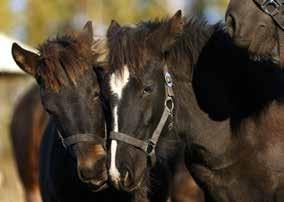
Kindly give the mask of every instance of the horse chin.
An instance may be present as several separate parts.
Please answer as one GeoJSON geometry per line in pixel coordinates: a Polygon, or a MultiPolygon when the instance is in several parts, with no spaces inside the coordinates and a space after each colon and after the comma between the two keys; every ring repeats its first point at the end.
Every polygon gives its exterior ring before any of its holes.
{"type": "Polygon", "coordinates": [[[131,184],[127,184],[127,185],[121,182],[118,183],[116,188],[119,190],[123,190],[122,191],[130,193],[135,191],[141,189],[142,186],[144,181],[145,181],[145,177],[143,175],[142,178],[141,176],[137,182],[132,182],[131,184]]]}
{"type": "Polygon", "coordinates": [[[237,46],[241,48],[245,48],[245,49],[250,47],[251,41],[252,40],[248,40],[240,38],[234,38],[234,42],[237,46]]]}
{"type": "Polygon", "coordinates": [[[128,192],[128,193],[133,192],[139,189],[140,189],[142,183],[140,181],[139,183],[131,185],[132,186],[124,186],[121,184],[119,185],[119,189],[123,191],[128,192]]]}

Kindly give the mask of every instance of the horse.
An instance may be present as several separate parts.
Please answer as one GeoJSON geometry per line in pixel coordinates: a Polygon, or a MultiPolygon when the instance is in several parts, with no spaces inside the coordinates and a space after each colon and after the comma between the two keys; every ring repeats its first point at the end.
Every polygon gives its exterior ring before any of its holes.
{"type": "MultiPolygon", "coordinates": [[[[264,1],[258,0],[230,0],[227,10],[226,15],[226,21],[227,29],[229,34],[233,39],[236,44],[240,47],[248,49],[251,54],[259,56],[264,56],[271,55],[274,49],[278,44],[280,56],[283,51],[283,36],[284,24],[282,11],[283,7],[281,0],[273,0],[269,1],[265,0],[264,1]]],[[[280,59],[281,63],[283,63],[283,55],[280,59]]]]}
{"type": "MultiPolygon", "coordinates": [[[[117,144],[116,140],[112,140],[110,150],[109,172],[110,178],[113,184],[117,189],[126,191],[138,189],[144,186],[148,187],[150,183],[149,182],[153,174],[159,173],[162,170],[168,170],[173,176],[165,176],[169,179],[170,183],[163,183],[164,189],[172,189],[171,198],[174,201],[203,201],[203,195],[192,179],[188,171],[184,171],[184,163],[181,157],[184,151],[182,142],[178,141],[175,133],[172,131],[168,133],[171,138],[168,142],[158,149],[162,150],[179,147],[179,151],[165,153],[161,152],[157,158],[153,155],[153,159],[150,160],[151,168],[145,170],[145,165],[149,163],[143,156],[137,156],[132,147],[129,147],[121,153],[116,154],[117,144]],[[123,161],[116,163],[115,158],[120,155],[124,155],[130,161],[123,161]],[[122,173],[119,173],[116,166],[126,169],[122,173]],[[177,183],[181,182],[178,175],[181,174],[183,183],[179,184],[177,183]],[[145,172],[145,177],[141,177],[140,172],[145,172]],[[172,159],[168,161],[163,161],[164,158],[172,159]],[[132,170],[137,170],[138,175],[132,170]],[[172,170],[172,166],[177,167],[172,170]],[[134,183],[136,179],[138,183],[134,183]],[[181,196],[186,192],[185,196],[181,196]],[[166,157],[169,155],[170,153],[170,157],[166,157]]],[[[111,106],[113,113],[113,128],[117,133],[119,125],[117,118],[118,115],[117,106],[120,105],[118,101],[121,97],[119,90],[124,85],[121,81],[109,73],[115,71],[113,69],[108,72],[107,81],[108,87],[111,91],[109,95],[111,102],[111,106]]],[[[110,52],[115,51],[120,52],[125,50],[121,46],[124,42],[124,37],[128,37],[123,35],[123,36],[113,38],[114,42],[109,41],[109,46],[110,52]],[[116,40],[121,41],[121,43],[116,44],[116,40]]],[[[116,21],[113,21],[108,31],[108,36],[112,36],[112,33],[116,33],[120,26],[116,21]]],[[[156,112],[150,112],[147,116],[149,120],[135,118],[136,121],[142,124],[147,124],[151,123],[151,116],[156,112]]],[[[121,59],[126,56],[122,54],[120,59],[113,59],[110,53],[110,64],[116,63],[120,64],[121,59]]],[[[126,142],[132,142],[133,144],[142,146],[146,150],[146,145],[136,140],[130,139],[126,142]]],[[[126,46],[130,49],[130,52],[134,53],[134,47],[130,47],[128,43],[126,46]]],[[[131,121],[127,120],[126,124],[131,124],[131,121]]],[[[124,27],[121,31],[118,32],[124,33],[124,27]]],[[[124,137],[118,138],[119,140],[124,139],[124,137]]],[[[133,97],[128,99],[133,99],[133,97]]],[[[131,115],[131,117],[135,117],[131,115]]]]}
{"type": "Polygon", "coordinates": [[[110,189],[106,189],[108,177],[106,167],[106,132],[108,125],[107,117],[105,116],[107,109],[105,102],[101,98],[101,90],[97,75],[99,70],[95,66],[100,55],[97,48],[99,41],[94,42],[91,22],[87,22],[82,32],[68,33],[53,39],[48,40],[39,47],[40,56],[26,50],[14,43],[12,47],[12,54],[14,59],[20,68],[35,78],[40,89],[40,95],[43,106],[50,116],[50,120],[43,136],[40,152],[40,188],[43,201],[86,201],[100,200],[109,201],[111,197],[115,197],[120,198],[120,193],[114,192],[110,189]]]}
{"type": "Polygon", "coordinates": [[[173,17],[154,21],[139,22],[136,27],[119,26],[112,23],[109,28],[108,42],[110,49],[109,57],[111,72],[110,79],[121,85],[113,89],[116,93],[116,99],[111,101],[115,127],[111,134],[111,141],[110,179],[121,186],[127,185],[138,186],[143,179],[148,177],[146,170],[152,165],[146,162],[159,157],[170,158],[173,151],[172,147],[164,147],[172,138],[171,134],[176,133],[187,143],[185,155],[186,165],[195,180],[205,193],[205,201],[223,202],[233,201],[252,202],[284,201],[284,153],[283,124],[284,106],[283,99],[284,75],[280,68],[269,60],[256,61],[251,59],[248,52],[235,46],[221,24],[209,25],[201,20],[184,20],[179,10],[173,17]],[[133,159],[139,159],[138,165],[133,165],[133,159]],[[128,184],[124,182],[125,174],[128,178],[128,184]]]}
{"type": "Polygon", "coordinates": [[[39,150],[42,134],[43,133],[48,121],[48,116],[41,105],[39,89],[36,85],[33,85],[24,95],[19,101],[16,106],[12,116],[12,120],[10,126],[10,130],[13,150],[20,179],[22,183],[25,193],[25,197],[27,202],[41,202],[41,197],[40,195],[38,178],[39,172],[38,164],[39,154],[39,150]]]}

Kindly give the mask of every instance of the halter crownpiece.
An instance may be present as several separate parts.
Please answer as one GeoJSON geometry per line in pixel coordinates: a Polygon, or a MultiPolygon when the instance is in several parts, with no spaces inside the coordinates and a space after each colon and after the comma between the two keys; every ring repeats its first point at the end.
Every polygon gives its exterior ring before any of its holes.
{"type": "Polygon", "coordinates": [[[165,90],[166,96],[164,104],[164,110],[160,120],[156,128],[153,133],[151,138],[145,141],[141,140],[120,132],[116,132],[112,131],[110,134],[110,139],[120,141],[133,146],[141,150],[146,153],[146,154],[149,159],[151,166],[153,166],[154,165],[156,161],[156,157],[155,150],[163,129],[168,119],[168,117],[173,115],[174,107],[174,103],[173,99],[174,95],[173,88],[173,81],[171,75],[168,70],[167,64],[165,62],[164,69],[164,73],[163,71],[165,82],[165,90]]]}

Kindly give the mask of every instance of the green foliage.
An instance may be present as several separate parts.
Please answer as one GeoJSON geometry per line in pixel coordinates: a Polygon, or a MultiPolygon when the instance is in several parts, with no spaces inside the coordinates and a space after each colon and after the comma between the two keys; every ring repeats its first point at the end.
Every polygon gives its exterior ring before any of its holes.
{"type": "Polygon", "coordinates": [[[9,6],[9,0],[0,0],[0,15],[1,13],[0,22],[0,31],[7,32],[9,32],[12,28],[12,23],[11,18],[12,20],[12,16],[9,6]]]}

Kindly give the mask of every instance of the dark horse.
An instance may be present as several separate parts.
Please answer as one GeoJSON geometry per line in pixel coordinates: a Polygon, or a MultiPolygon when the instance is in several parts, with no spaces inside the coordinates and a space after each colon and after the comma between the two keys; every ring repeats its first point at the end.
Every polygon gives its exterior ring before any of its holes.
{"type": "MultiPolygon", "coordinates": [[[[282,35],[282,29],[284,29],[283,13],[282,9],[283,9],[282,3],[279,2],[283,0],[230,0],[227,10],[226,16],[226,20],[228,32],[233,39],[236,44],[241,47],[246,48],[252,53],[256,55],[270,55],[276,46],[279,39],[283,40],[282,35]]],[[[280,40],[280,43],[283,47],[283,43],[280,40]]]]}
{"type": "Polygon", "coordinates": [[[11,123],[10,128],[12,143],[18,171],[25,193],[27,202],[40,202],[41,200],[38,177],[39,173],[38,163],[39,155],[39,148],[43,133],[48,121],[48,115],[44,110],[42,106],[40,98],[39,89],[37,86],[33,85],[25,94],[19,101],[16,106],[13,114],[11,123]]]}
{"type": "MultiPolygon", "coordinates": [[[[109,170],[110,178],[115,187],[121,190],[128,191],[135,190],[144,187],[151,187],[150,192],[156,189],[154,192],[158,192],[155,186],[151,186],[151,181],[153,178],[162,185],[160,188],[165,190],[160,193],[166,193],[172,190],[171,197],[173,201],[203,201],[202,193],[196,185],[188,172],[184,172],[184,163],[182,159],[184,150],[183,145],[174,131],[170,130],[165,132],[170,138],[157,148],[160,152],[156,159],[155,154],[153,159],[146,159],[144,155],[143,151],[138,151],[142,155],[136,155],[136,149],[133,147],[125,147],[122,151],[118,149],[118,140],[124,139],[124,137],[112,138],[110,156],[110,161],[109,170]],[[121,155],[127,160],[116,161],[121,155]],[[150,169],[145,168],[149,162],[151,165],[150,169]],[[162,159],[169,159],[167,162],[162,159]],[[179,185],[178,182],[184,182],[179,185]],[[194,196],[191,198],[191,193],[194,196]]],[[[114,58],[110,54],[110,62],[114,68],[111,69],[107,78],[111,94],[111,106],[113,113],[113,127],[114,131],[117,135],[121,135],[120,133],[128,124],[138,127],[131,132],[141,129],[146,125],[156,123],[152,116],[156,114],[161,107],[154,105],[155,110],[151,111],[139,111],[139,113],[145,112],[145,118],[135,113],[124,114],[123,112],[118,111],[123,94],[122,93],[125,83],[127,83],[130,75],[128,67],[121,63],[126,55],[121,54],[122,52],[126,53],[130,52],[135,53],[135,44],[132,46],[133,41],[128,43],[127,37],[133,34],[142,34],[134,31],[127,32],[133,29],[125,27],[121,28],[117,22],[113,21],[108,31],[108,36],[110,37],[109,44],[110,52],[116,52],[122,57],[114,58]],[[119,116],[125,116],[130,118],[123,123],[126,125],[120,125],[119,116]],[[116,70],[116,63],[122,67],[118,72],[121,77],[115,77],[116,70]],[[114,75],[110,73],[115,71],[114,75]],[[137,126],[136,124],[142,124],[137,126]]],[[[148,91],[152,88],[147,86],[141,93],[129,96],[125,104],[128,105],[133,101],[139,106],[150,106],[150,102],[144,104],[142,99],[148,95],[148,91]]],[[[144,143],[131,139],[126,140],[143,147],[144,143]]],[[[128,81],[134,85],[140,85],[135,83],[128,81]]],[[[144,135],[142,130],[140,136],[144,135]]],[[[158,201],[158,199],[151,199],[154,201],[158,201]]],[[[131,41],[130,37],[128,40],[131,41]]],[[[130,66],[134,68],[135,66],[130,66]]]]}
{"type": "Polygon", "coordinates": [[[26,72],[35,77],[40,88],[40,93],[42,104],[51,117],[42,141],[40,156],[40,182],[43,201],[110,201],[111,197],[116,197],[119,202],[120,198],[119,195],[113,194],[111,190],[96,192],[105,188],[107,179],[106,160],[106,149],[105,144],[106,138],[107,122],[105,102],[102,98],[97,74],[98,69],[95,65],[99,57],[97,46],[100,41],[93,41],[93,33],[91,23],[87,23],[83,31],[78,33],[64,35],[48,41],[40,46],[40,56],[23,49],[16,44],[13,45],[12,50],[13,57],[19,66],[26,72]]]}
{"type": "Polygon", "coordinates": [[[110,65],[114,72],[109,76],[121,86],[115,89],[118,95],[113,109],[114,117],[117,127],[112,134],[111,155],[110,178],[118,184],[126,187],[129,183],[135,188],[147,175],[147,159],[152,159],[154,154],[168,158],[173,152],[173,148],[161,147],[171,141],[173,131],[187,142],[186,157],[187,165],[193,177],[205,192],[206,201],[222,202],[227,201],[252,202],[284,201],[284,129],[283,125],[284,117],[284,74],[278,66],[267,61],[253,61],[247,52],[234,46],[220,24],[210,26],[203,22],[194,20],[184,21],[179,12],[171,18],[152,22],[143,22],[134,27],[127,27],[111,26],[108,38],[110,47],[110,65]],[[132,159],[140,159],[139,167],[133,166],[132,159]],[[128,175],[128,183],[123,179],[128,175]]]}

